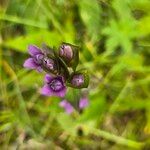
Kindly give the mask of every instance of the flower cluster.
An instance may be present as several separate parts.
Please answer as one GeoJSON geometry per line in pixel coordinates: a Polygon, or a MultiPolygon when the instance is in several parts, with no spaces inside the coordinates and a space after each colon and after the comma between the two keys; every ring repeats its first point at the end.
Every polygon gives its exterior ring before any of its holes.
{"type": "Polygon", "coordinates": [[[79,62],[79,51],[77,46],[72,45],[68,43],[62,43],[58,49],[59,50],[57,50],[46,45],[43,45],[42,49],[34,45],[29,45],[28,50],[29,50],[30,58],[27,59],[24,63],[24,67],[37,70],[39,72],[45,71],[47,73],[45,77],[45,84],[41,90],[41,94],[48,96],[53,96],[64,97],[66,93],[67,89],[67,86],[79,89],[88,87],[89,81],[89,77],[86,70],[81,69],[83,70],[76,71],[77,66],[79,62]]]}

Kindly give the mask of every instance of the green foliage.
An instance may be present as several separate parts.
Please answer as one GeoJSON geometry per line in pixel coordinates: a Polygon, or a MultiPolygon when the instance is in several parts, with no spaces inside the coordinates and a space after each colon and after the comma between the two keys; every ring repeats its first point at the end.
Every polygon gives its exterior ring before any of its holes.
{"type": "MultiPolygon", "coordinates": [[[[0,2],[0,149],[49,149],[54,146],[54,149],[94,149],[103,149],[149,149],[150,141],[149,142],[150,130],[150,97],[150,53],[149,49],[150,45],[150,0],[81,0],[75,1],[55,0],[37,0],[33,1],[29,0],[4,0],[0,2]],[[84,67],[89,72],[90,81],[87,76],[87,84],[89,81],[89,87],[84,90],[68,88],[67,94],[65,98],[74,106],[74,112],[70,115],[66,114],[63,109],[58,105],[61,99],[54,97],[45,97],[40,95],[39,91],[43,84],[43,75],[36,72],[26,70],[22,65],[27,57],[27,48],[29,44],[34,44],[40,46],[44,43],[50,46],[58,47],[63,42],[69,43],[80,46],[79,52],[80,56],[78,70],[84,67]],[[77,109],[78,101],[82,96],[86,96],[89,100],[89,106],[82,111],[77,109]]],[[[78,63],[78,59],[74,63],[78,63]]]]}
{"type": "Polygon", "coordinates": [[[78,2],[80,13],[80,15],[87,29],[87,33],[90,39],[94,42],[98,41],[100,37],[101,18],[100,16],[101,12],[101,8],[100,5],[99,5],[97,0],[93,0],[91,6],[91,1],[89,0],[84,0],[80,1],[80,0],[78,2]]]}
{"type": "Polygon", "coordinates": [[[93,120],[95,120],[95,121],[100,119],[102,115],[106,110],[106,102],[103,95],[100,97],[97,93],[97,95],[92,96],[89,98],[94,100],[90,102],[90,107],[86,108],[83,114],[80,116],[79,121],[83,121],[85,122],[93,120]]]}
{"type": "Polygon", "coordinates": [[[55,46],[56,46],[63,40],[61,36],[59,36],[59,33],[55,32],[50,32],[46,30],[38,30],[38,33],[37,31],[32,33],[29,33],[28,36],[20,36],[14,39],[10,39],[3,43],[4,45],[5,46],[13,49],[19,51],[23,52],[27,52],[27,46],[30,44],[35,43],[33,44],[38,45],[40,43],[48,43],[50,46],[52,42],[54,47],[55,46]]]}

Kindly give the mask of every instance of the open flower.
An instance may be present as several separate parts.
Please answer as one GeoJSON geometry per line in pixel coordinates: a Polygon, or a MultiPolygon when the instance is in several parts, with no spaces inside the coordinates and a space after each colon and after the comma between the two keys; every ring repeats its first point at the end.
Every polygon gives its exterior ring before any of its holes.
{"type": "Polygon", "coordinates": [[[46,74],[45,79],[45,84],[41,90],[41,94],[48,96],[53,96],[64,97],[66,93],[66,88],[63,77],[59,76],[53,77],[48,74],[46,74]]]}
{"type": "Polygon", "coordinates": [[[73,86],[78,87],[82,86],[84,83],[84,75],[82,74],[77,74],[75,75],[74,75],[71,82],[73,86]]]}
{"type": "Polygon", "coordinates": [[[35,69],[39,71],[40,73],[42,71],[42,67],[40,66],[42,66],[42,62],[44,57],[44,55],[40,48],[37,47],[33,45],[29,45],[28,50],[29,50],[29,54],[32,56],[25,61],[23,66],[30,69],[35,69]]]}
{"type": "Polygon", "coordinates": [[[89,77],[87,72],[85,71],[87,70],[81,70],[83,71],[79,71],[72,73],[70,77],[67,81],[68,86],[79,89],[83,88],[87,88],[89,84],[89,77]]]}

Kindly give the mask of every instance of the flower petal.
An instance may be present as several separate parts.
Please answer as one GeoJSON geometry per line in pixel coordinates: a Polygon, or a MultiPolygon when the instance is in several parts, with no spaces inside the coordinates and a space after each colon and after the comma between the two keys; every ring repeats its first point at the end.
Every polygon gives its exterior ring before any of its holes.
{"type": "Polygon", "coordinates": [[[63,89],[58,92],[54,92],[54,96],[55,95],[59,97],[63,97],[67,94],[66,93],[67,90],[65,86],[63,89]]]}
{"type": "Polygon", "coordinates": [[[42,89],[41,90],[41,94],[47,96],[52,96],[53,94],[53,92],[48,85],[44,85],[42,89]]]}
{"type": "Polygon", "coordinates": [[[59,105],[61,107],[65,109],[66,113],[71,114],[72,113],[74,109],[72,105],[66,100],[64,100],[60,102],[59,105]]]}
{"type": "Polygon", "coordinates": [[[85,98],[81,98],[79,102],[79,108],[83,109],[84,108],[88,106],[89,104],[89,103],[88,99],[84,97],[85,98]]]}
{"type": "Polygon", "coordinates": [[[46,83],[50,83],[53,78],[51,75],[47,74],[45,76],[45,81],[46,83]]]}
{"type": "Polygon", "coordinates": [[[68,104],[67,105],[65,108],[66,113],[71,114],[73,111],[74,110],[71,104],[70,103],[68,104]]]}
{"type": "Polygon", "coordinates": [[[65,107],[67,103],[67,100],[62,100],[59,104],[60,107],[65,107]]]}
{"type": "Polygon", "coordinates": [[[38,66],[34,61],[34,59],[33,58],[29,58],[24,62],[23,66],[26,68],[32,69],[36,69],[38,66]]]}
{"type": "Polygon", "coordinates": [[[29,53],[31,56],[34,56],[38,54],[42,53],[40,48],[37,47],[33,45],[29,45],[28,47],[29,53]]]}
{"type": "Polygon", "coordinates": [[[42,72],[43,70],[41,66],[38,66],[37,69],[38,72],[42,72]]]}

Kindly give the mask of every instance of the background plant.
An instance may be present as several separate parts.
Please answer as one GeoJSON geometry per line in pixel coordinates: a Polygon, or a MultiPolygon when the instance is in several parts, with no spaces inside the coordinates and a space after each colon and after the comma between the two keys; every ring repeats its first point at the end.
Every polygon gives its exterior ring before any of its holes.
{"type": "MultiPolygon", "coordinates": [[[[150,91],[149,93],[150,77],[149,59],[150,53],[149,49],[150,29],[150,4],[149,0],[75,0],[71,1],[59,0],[37,0],[33,1],[29,0],[4,0],[0,2],[0,134],[0,144],[2,149],[11,149],[17,147],[20,149],[27,148],[43,148],[47,149],[50,147],[53,149],[59,148],[66,149],[150,149],[149,145],[150,129],[150,91]],[[38,74],[34,71],[28,71],[23,68],[23,63],[27,55],[27,48],[28,44],[34,44],[40,46],[42,42],[57,47],[63,41],[80,46],[80,61],[79,68],[85,67],[89,72],[91,80],[89,88],[81,92],[87,93],[90,104],[83,112],[72,115],[66,115],[58,105],[61,99],[54,97],[42,97],[39,93],[39,85],[43,85],[43,74],[38,74]]],[[[79,91],[70,89],[68,93],[67,99],[73,102],[80,96],[79,91]]]]}

